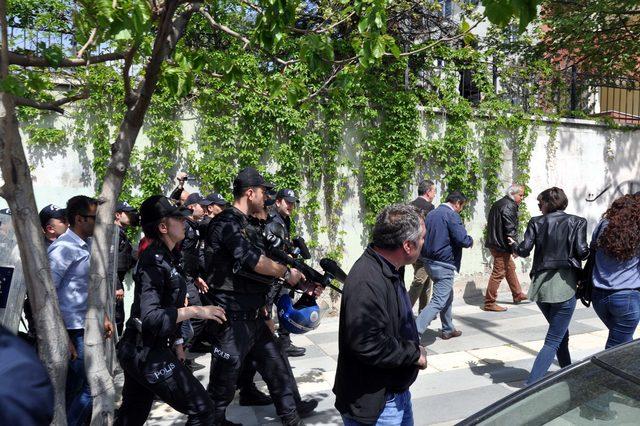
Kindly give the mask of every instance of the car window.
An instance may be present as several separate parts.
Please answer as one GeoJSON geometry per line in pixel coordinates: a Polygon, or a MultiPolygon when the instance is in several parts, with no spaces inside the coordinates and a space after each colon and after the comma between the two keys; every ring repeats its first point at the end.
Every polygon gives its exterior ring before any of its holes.
{"type": "Polygon", "coordinates": [[[483,425],[567,425],[600,424],[604,421],[613,421],[617,425],[623,424],[636,425],[640,423],[640,386],[613,374],[592,364],[575,370],[552,381],[548,385],[534,393],[514,402],[508,407],[479,423],[483,425]]]}

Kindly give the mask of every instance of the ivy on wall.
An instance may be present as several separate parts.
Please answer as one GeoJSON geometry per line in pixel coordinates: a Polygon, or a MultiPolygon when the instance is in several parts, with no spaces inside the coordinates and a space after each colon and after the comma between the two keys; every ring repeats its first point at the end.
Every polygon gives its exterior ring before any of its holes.
{"type": "MultiPolygon", "coordinates": [[[[405,58],[387,58],[382,67],[350,70],[347,76],[310,102],[292,101],[286,94],[300,89],[295,81],[305,83],[309,73],[302,62],[286,69],[286,79],[265,69],[253,55],[234,52],[242,78],[229,74],[224,79],[216,72],[226,53],[215,49],[202,55],[196,79],[187,81],[192,90],[172,84],[172,73],[165,70],[163,83],[155,94],[145,123],[144,134],[152,143],[135,148],[121,198],[138,205],[145,196],[171,190],[173,176],[181,169],[198,178],[198,186],[203,194],[216,190],[230,199],[231,182],[239,168],[255,165],[281,188],[291,188],[303,195],[297,222],[304,223],[304,232],[310,247],[340,260],[344,246],[344,234],[341,230],[342,204],[354,191],[350,178],[358,177],[363,203],[363,222],[370,227],[380,209],[390,204],[407,200],[419,162],[426,162],[445,191],[460,190],[472,200],[484,189],[485,204],[489,205],[500,196],[503,171],[504,147],[510,147],[514,154],[513,180],[526,185],[529,179],[529,164],[535,136],[531,130],[533,113],[498,95],[486,63],[491,51],[481,52],[470,47],[454,48],[442,46],[410,62],[405,58]],[[471,76],[480,96],[476,98],[462,96],[460,88],[460,70],[471,76]],[[185,137],[181,120],[186,116],[195,123],[195,136],[185,137]],[[354,152],[347,152],[348,138],[359,140],[354,152]],[[419,132],[424,118],[428,123],[426,139],[419,132]],[[345,135],[348,128],[354,135],[345,135]]],[[[75,113],[75,144],[92,147],[91,167],[98,185],[105,173],[111,142],[122,112],[113,109],[124,94],[116,71],[104,65],[91,70],[92,94],[75,113]]],[[[60,135],[49,134],[39,139],[55,142],[60,135]]]]}

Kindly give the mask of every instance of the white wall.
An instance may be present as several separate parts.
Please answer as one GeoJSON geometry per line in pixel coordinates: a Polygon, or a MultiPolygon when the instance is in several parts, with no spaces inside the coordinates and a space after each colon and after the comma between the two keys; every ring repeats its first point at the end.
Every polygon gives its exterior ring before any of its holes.
{"type": "MultiPolygon", "coordinates": [[[[558,127],[555,143],[550,144],[551,125],[546,124],[536,129],[537,137],[531,160],[531,192],[525,201],[532,215],[538,215],[536,197],[539,192],[551,186],[558,186],[564,189],[569,199],[567,211],[588,218],[590,231],[613,199],[627,192],[640,191],[640,148],[637,131],[611,130],[587,120],[564,120],[558,127]],[[591,198],[608,188],[595,202],[588,202],[586,198],[591,198]]],[[[79,194],[94,194],[94,178],[90,172],[91,156],[90,149],[74,146],[55,151],[48,151],[26,144],[29,157],[33,167],[35,197],[39,208],[51,202],[63,206],[71,196],[79,194]]],[[[347,271],[360,255],[366,243],[362,221],[363,215],[359,175],[349,172],[347,198],[341,217],[341,228],[345,233],[345,253],[343,268],[347,271]]],[[[484,194],[478,193],[477,202],[472,205],[473,219],[466,226],[476,242],[473,248],[464,251],[460,281],[474,280],[477,288],[486,286],[486,276],[479,275],[488,272],[490,259],[482,246],[482,235],[485,224],[484,194]]],[[[358,169],[359,160],[353,147],[359,135],[352,129],[347,129],[344,134],[345,144],[343,155],[349,156],[358,169]]],[[[503,175],[504,188],[511,182],[513,174],[513,153],[505,147],[503,175]]],[[[185,137],[194,138],[195,119],[190,118],[183,121],[185,137]]],[[[326,249],[328,242],[326,235],[319,238],[321,249],[326,249]]],[[[526,273],[528,264],[519,259],[520,273],[526,273]]],[[[414,191],[407,201],[415,197],[415,182],[407,182],[407,187],[414,191]]],[[[69,125],[64,119],[58,119],[55,126],[69,125]]],[[[142,134],[140,144],[149,143],[142,134]]],[[[7,205],[0,198],[0,208],[7,205]]],[[[167,187],[173,184],[168,176],[167,187]]],[[[409,271],[407,281],[412,278],[409,271]]],[[[304,204],[304,190],[301,197],[304,204]]]]}

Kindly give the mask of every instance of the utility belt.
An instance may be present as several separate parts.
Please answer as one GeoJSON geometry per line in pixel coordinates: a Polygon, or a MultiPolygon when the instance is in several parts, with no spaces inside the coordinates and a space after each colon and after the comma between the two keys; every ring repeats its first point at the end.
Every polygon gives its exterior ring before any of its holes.
{"type": "Polygon", "coordinates": [[[255,310],[243,311],[225,311],[226,318],[230,321],[252,321],[256,320],[260,318],[260,308],[255,310]]]}

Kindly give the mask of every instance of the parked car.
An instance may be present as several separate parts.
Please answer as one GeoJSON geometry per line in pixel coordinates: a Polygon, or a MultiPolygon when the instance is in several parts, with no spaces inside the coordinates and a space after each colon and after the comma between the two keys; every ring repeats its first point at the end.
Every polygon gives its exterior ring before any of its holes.
{"type": "Polygon", "coordinates": [[[568,425],[599,424],[632,425],[640,425],[640,339],[599,353],[581,362],[573,364],[550,375],[536,383],[511,394],[462,421],[457,424],[463,426],[472,425],[568,425]]]}

